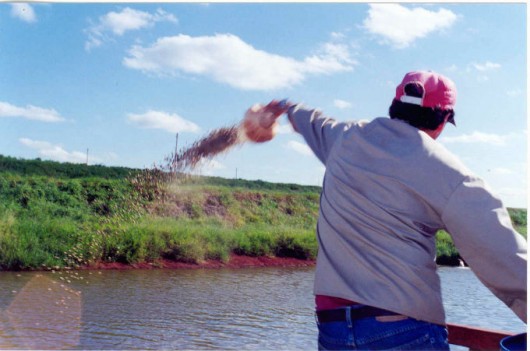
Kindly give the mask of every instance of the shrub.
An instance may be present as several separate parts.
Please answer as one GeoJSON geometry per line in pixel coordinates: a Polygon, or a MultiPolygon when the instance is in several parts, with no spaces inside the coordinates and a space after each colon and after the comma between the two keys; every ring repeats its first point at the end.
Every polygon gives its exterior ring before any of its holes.
{"type": "Polygon", "coordinates": [[[452,239],[448,233],[442,230],[436,234],[437,263],[443,265],[459,265],[460,256],[453,243],[452,239]]]}

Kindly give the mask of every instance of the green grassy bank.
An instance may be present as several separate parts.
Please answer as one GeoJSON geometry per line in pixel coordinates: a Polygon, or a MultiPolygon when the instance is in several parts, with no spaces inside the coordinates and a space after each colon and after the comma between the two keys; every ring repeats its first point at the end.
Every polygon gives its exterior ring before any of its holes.
{"type": "MultiPolygon", "coordinates": [[[[141,263],[164,259],[195,263],[210,259],[226,261],[232,255],[294,257],[304,259],[314,259],[318,248],[314,232],[318,210],[319,187],[202,177],[180,180],[170,185],[157,181],[156,174],[121,168],[64,164],[47,161],[14,159],[0,156],[0,269],[7,270],[77,267],[102,262],[141,263]]],[[[455,264],[458,260],[458,255],[448,234],[441,232],[437,235],[438,259],[440,263],[455,264]]],[[[518,231],[526,237],[526,210],[509,210],[518,231]]]]}

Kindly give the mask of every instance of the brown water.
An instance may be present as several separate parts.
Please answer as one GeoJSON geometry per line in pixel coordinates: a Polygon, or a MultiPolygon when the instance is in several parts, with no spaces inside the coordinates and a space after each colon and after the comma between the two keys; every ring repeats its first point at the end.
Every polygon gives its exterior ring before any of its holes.
{"type": "Polygon", "coordinates": [[[313,268],[254,268],[231,270],[146,270],[124,271],[81,272],[85,279],[69,283],[74,290],[81,292],[74,303],[69,306],[69,319],[64,318],[64,309],[54,303],[63,297],[51,294],[50,288],[58,294],[63,294],[56,288],[57,274],[42,273],[36,278],[34,273],[0,273],[1,285],[0,306],[3,312],[0,327],[0,346],[4,348],[139,349],[309,349],[316,348],[314,318],[312,312],[311,280],[313,268]],[[24,315],[17,319],[12,317],[24,310],[24,315]],[[15,302],[22,295],[23,304],[15,302]]]}
{"type": "MultiPolygon", "coordinates": [[[[316,333],[313,312],[312,282],[314,267],[298,268],[269,268],[190,270],[146,270],[78,272],[77,279],[59,279],[73,275],[54,273],[32,273],[0,272],[0,348],[6,349],[103,349],[242,350],[316,350],[316,333]]],[[[481,285],[468,269],[442,268],[440,272],[448,318],[450,322],[518,332],[526,330],[525,326],[481,285]]]]}

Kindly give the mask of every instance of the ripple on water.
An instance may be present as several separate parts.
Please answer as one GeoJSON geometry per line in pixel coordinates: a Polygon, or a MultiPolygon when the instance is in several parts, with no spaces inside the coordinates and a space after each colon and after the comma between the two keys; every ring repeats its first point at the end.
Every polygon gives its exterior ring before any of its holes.
{"type": "MultiPolygon", "coordinates": [[[[310,267],[296,268],[266,268],[203,270],[187,270],[104,271],[100,274],[81,273],[85,279],[73,281],[65,286],[74,291],[81,291],[79,295],[66,294],[66,298],[60,295],[55,283],[41,279],[39,284],[29,285],[36,273],[25,273],[19,276],[8,272],[0,273],[2,279],[0,301],[1,312],[10,311],[26,316],[25,322],[9,320],[7,313],[0,313],[0,348],[24,348],[38,333],[46,335],[41,339],[53,348],[84,349],[187,349],[259,350],[266,349],[288,350],[299,349],[316,349],[316,329],[313,312],[314,301],[312,291],[314,269],[310,267]],[[79,302],[79,320],[54,318],[41,314],[48,308],[54,309],[76,297],[79,302]],[[23,290],[32,293],[32,299],[23,290]],[[36,328],[32,323],[41,323],[36,328]]],[[[518,332],[527,328],[510,311],[483,287],[468,269],[441,268],[440,273],[448,318],[450,322],[518,332]]],[[[60,281],[53,274],[41,274],[52,280],[60,281]]],[[[70,307],[68,311],[77,310],[70,307]]]]}

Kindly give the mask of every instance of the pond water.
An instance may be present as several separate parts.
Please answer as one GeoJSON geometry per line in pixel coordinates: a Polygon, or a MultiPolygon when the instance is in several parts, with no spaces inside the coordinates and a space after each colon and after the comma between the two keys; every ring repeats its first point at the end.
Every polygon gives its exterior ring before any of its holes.
{"type": "MultiPolygon", "coordinates": [[[[0,348],[22,349],[66,348],[71,349],[144,349],[301,350],[316,349],[316,328],[314,320],[312,286],[314,267],[295,268],[202,269],[192,270],[130,270],[122,271],[4,272],[0,272],[0,348]]],[[[522,333],[527,328],[513,313],[484,288],[469,269],[457,268],[440,268],[448,321],[457,323],[522,333]]]]}

